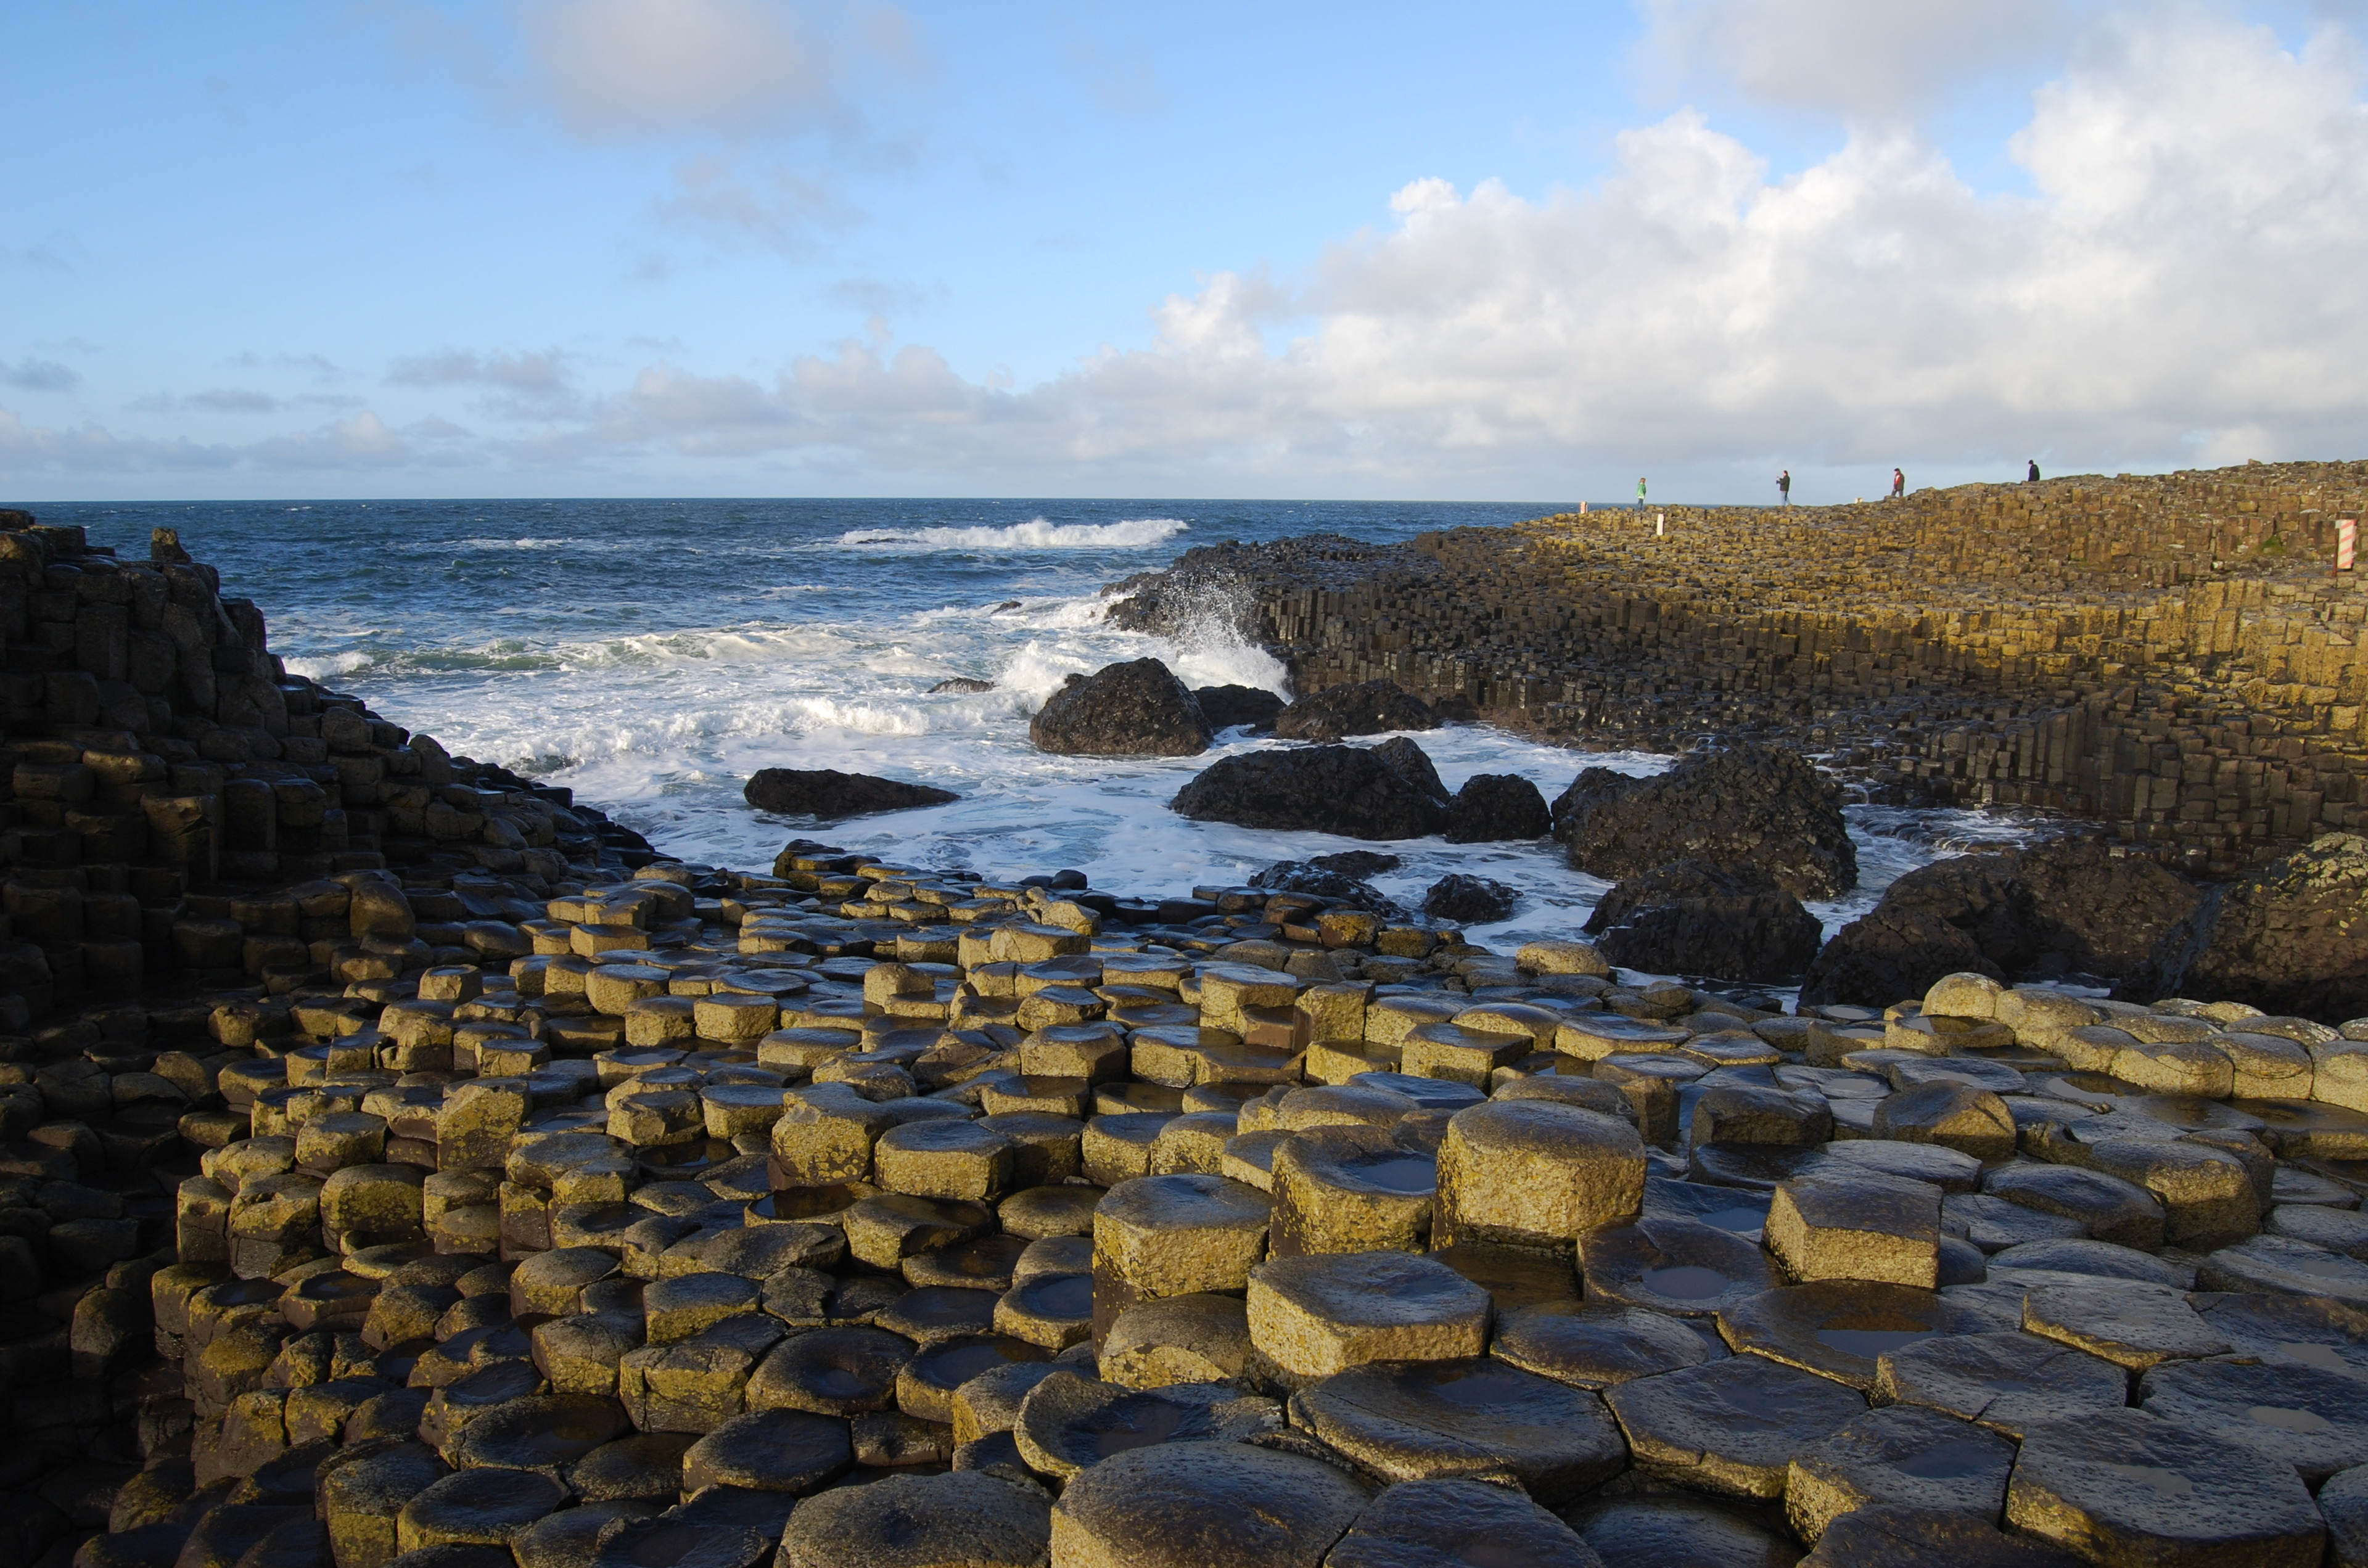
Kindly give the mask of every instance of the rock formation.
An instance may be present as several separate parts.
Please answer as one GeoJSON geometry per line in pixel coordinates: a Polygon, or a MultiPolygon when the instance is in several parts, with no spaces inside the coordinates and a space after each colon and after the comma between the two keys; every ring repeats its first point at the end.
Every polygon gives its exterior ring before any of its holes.
{"type": "Polygon", "coordinates": [[[1274,733],[1282,738],[1326,742],[1349,737],[1408,730],[1426,730],[1439,727],[1440,719],[1429,705],[1389,680],[1376,680],[1323,689],[1296,699],[1273,720],[1274,733]]]}
{"type": "Polygon", "coordinates": [[[1075,756],[1194,756],[1207,749],[1212,738],[1210,725],[1190,692],[1157,660],[1146,658],[1106,666],[1091,676],[1073,676],[1045,703],[1030,723],[1030,741],[1042,751],[1075,756]]]}
{"type": "Polygon", "coordinates": [[[1802,899],[1834,898],[1857,883],[1856,852],[1843,823],[1839,788],[1794,754],[1747,745],[1689,755],[1666,773],[1638,779],[1600,768],[1587,768],[1554,805],[1554,828],[1577,869],[1615,880],[1682,860],[1763,869],[1781,888],[1802,899]]]}
{"type": "Polygon", "coordinates": [[[1190,781],[1170,801],[1171,808],[1187,818],[1260,828],[1322,832],[1371,840],[1413,838],[1438,833],[1446,821],[1445,802],[1393,766],[1380,748],[1324,745],[1244,754],[1222,758],[1190,781]]]}
{"type": "Polygon", "coordinates": [[[1824,945],[1821,924],[1764,869],[1748,862],[1734,868],[1683,860],[1619,881],[1599,903],[1583,927],[1613,963],[1651,972],[1678,973],[1735,981],[1782,984],[1798,982],[1824,945]]]}
{"type": "Polygon", "coordinates": [[[747,780],[743,792],[747,803],[758,810],[780,814],[810,816],[826,822],[863,815],[948,803],[961,799],[957,794],[934,787],[830,769],[801,770],[777,767],[762,769],[747,780]]]}

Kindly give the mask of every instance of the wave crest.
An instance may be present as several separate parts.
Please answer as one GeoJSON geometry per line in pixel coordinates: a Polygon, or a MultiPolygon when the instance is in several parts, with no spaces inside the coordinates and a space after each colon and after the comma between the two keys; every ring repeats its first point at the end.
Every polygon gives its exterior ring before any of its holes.
{"type": "Polygon", "coordinates": [[[839,536],[840,545],[913,551],[965,550],[1009,551],[1137,549],[1156,545],[1189,529],[1190,524],[1174,518],[1126,519],[1105,525],[1072,524],[1055,525],[1040,517],[1024,523],[997,527],[853,529],[839,536]]]}

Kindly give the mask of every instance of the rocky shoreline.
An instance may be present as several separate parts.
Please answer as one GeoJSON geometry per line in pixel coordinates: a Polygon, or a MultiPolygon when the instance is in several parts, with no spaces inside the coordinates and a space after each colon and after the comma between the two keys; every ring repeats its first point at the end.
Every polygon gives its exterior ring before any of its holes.
{"type": "MultiPolygon", "coordinates": [[[[1495,953],[1463,938],[1490,886],[1451,876],[1416,915],[1372,892],[1379,850],[1278,866],[1246,886],[1099,890],[1072,871],[1003,879],[876,861],[800,837],[763,874],[679,863],[565,795],[443,752],[278,665],[261,617],[162,534],[146,565],[0,514],[10,781],[0,1064],[0,1369],[13,1422],[0,1453],[0,1560],[237,1568],[869,1568],[1755,1564],[2368,1562],[2368,997],[2353,932],[2368,843],[2333,834],[2215,887],[2107,845],[2077,842],[1932,866],[1811,957],[1798,901],[1857,881],[1833,783],[1779,750],[1708,751],[1656,779],[1473,780],[1451,797],[1412,737],[1422,694],[1355,682],[1235,718],[1305,742],[1257,778],[1223,758],[1178,796],[1178,811],[1486,842],[1543,836],[1617,882],[1592,935],[1495,953]],[[1780,1012],[1765,987],[1799,966],[1836,998],[1780,1012]]],[[[1190,692],[1159,667],[1112,666],[1047,704],[1039,744],[1191,756],[1244,699],[1190,692]]],[[[750,783],[781,810],[902,809],[887,781],[788,770],[750,783]]],[[[1310,571],[1362,571],[1372,556],[1316,550],[1310,571]]]]}

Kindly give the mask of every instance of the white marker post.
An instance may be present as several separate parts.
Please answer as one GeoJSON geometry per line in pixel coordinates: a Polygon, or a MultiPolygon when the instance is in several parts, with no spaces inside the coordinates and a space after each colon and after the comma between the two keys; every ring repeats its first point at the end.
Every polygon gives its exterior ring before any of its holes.
{"type": "Polygon", "coordinates": [[[1666,531],[1666,515],[1662,513],[1656,513],[1656,538],[1665,537],[1666,531]]]}

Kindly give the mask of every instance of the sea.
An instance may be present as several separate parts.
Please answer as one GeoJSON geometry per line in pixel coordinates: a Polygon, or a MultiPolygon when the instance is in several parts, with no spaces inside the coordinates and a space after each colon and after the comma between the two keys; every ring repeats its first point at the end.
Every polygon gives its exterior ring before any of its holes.
{"type": "MultiPolygon", "coordinates": [[[[1106,587],[1199,545],[1328,531],[1370,541],[1404,541],[1427,529],[1510,523],[1568,505],[1149,501],[560,500],[76,504],[37,507],[43,522],[84,525],[94,542],[144,560],[152,528],[175,527],[193,555],[220,568],[226,594],[261,606],[287,667],[363,699],[378,713],[464,755],[575,790],[677,858],[742,869],[766,869],[787,839],[808,835],[908,865],[1011,876],[1071,868],[1113,893],[1156,896],[1241,882],[1273,861],[1375,847],[1402,859],[1372,883],[1410,905],[1449,871],[1493,877],[1522,894],[1510,920],[1470,933],[1492,947],[1575,934],[1608,883],[1568,868],[1554,843],[1461,846],[1434,838],[1383,845],[1183,820],[1166,802],[1219,756],[1283,744],[1230,731],[1201,758],[1113,759],[1042,756],[1028,743],[1028,719],[1066,676],[1150,654],[1194,686],[1236,683],[1291,695],[1282,664],[1214,623],[1171,641],[1110,628],[1106,587]],[[959,794],[956,803],[820,826],[757,813],[741,797],[745,779],[761,767],[838,768],[935,785],[959,794]],[[932,694],[931,687],[956,676],[995,683],[985,694],[932,694]]],[[[2008,812],[1909,810],[1859,802],[1847,808],[1862,872],[1859,889],[1811,909],[1833,929],[1870,909],[1890,880],[1943,855],[2028,838],[2041,824],[2008,812]]],[[[1520,773],[1553,799],[1585,765],[1649,775],[1670,759],[1639,752],[1582,753],[1539,744],[1480,723],[1416,734],[1451,789],[1475,773],[1520,773]]]]}

